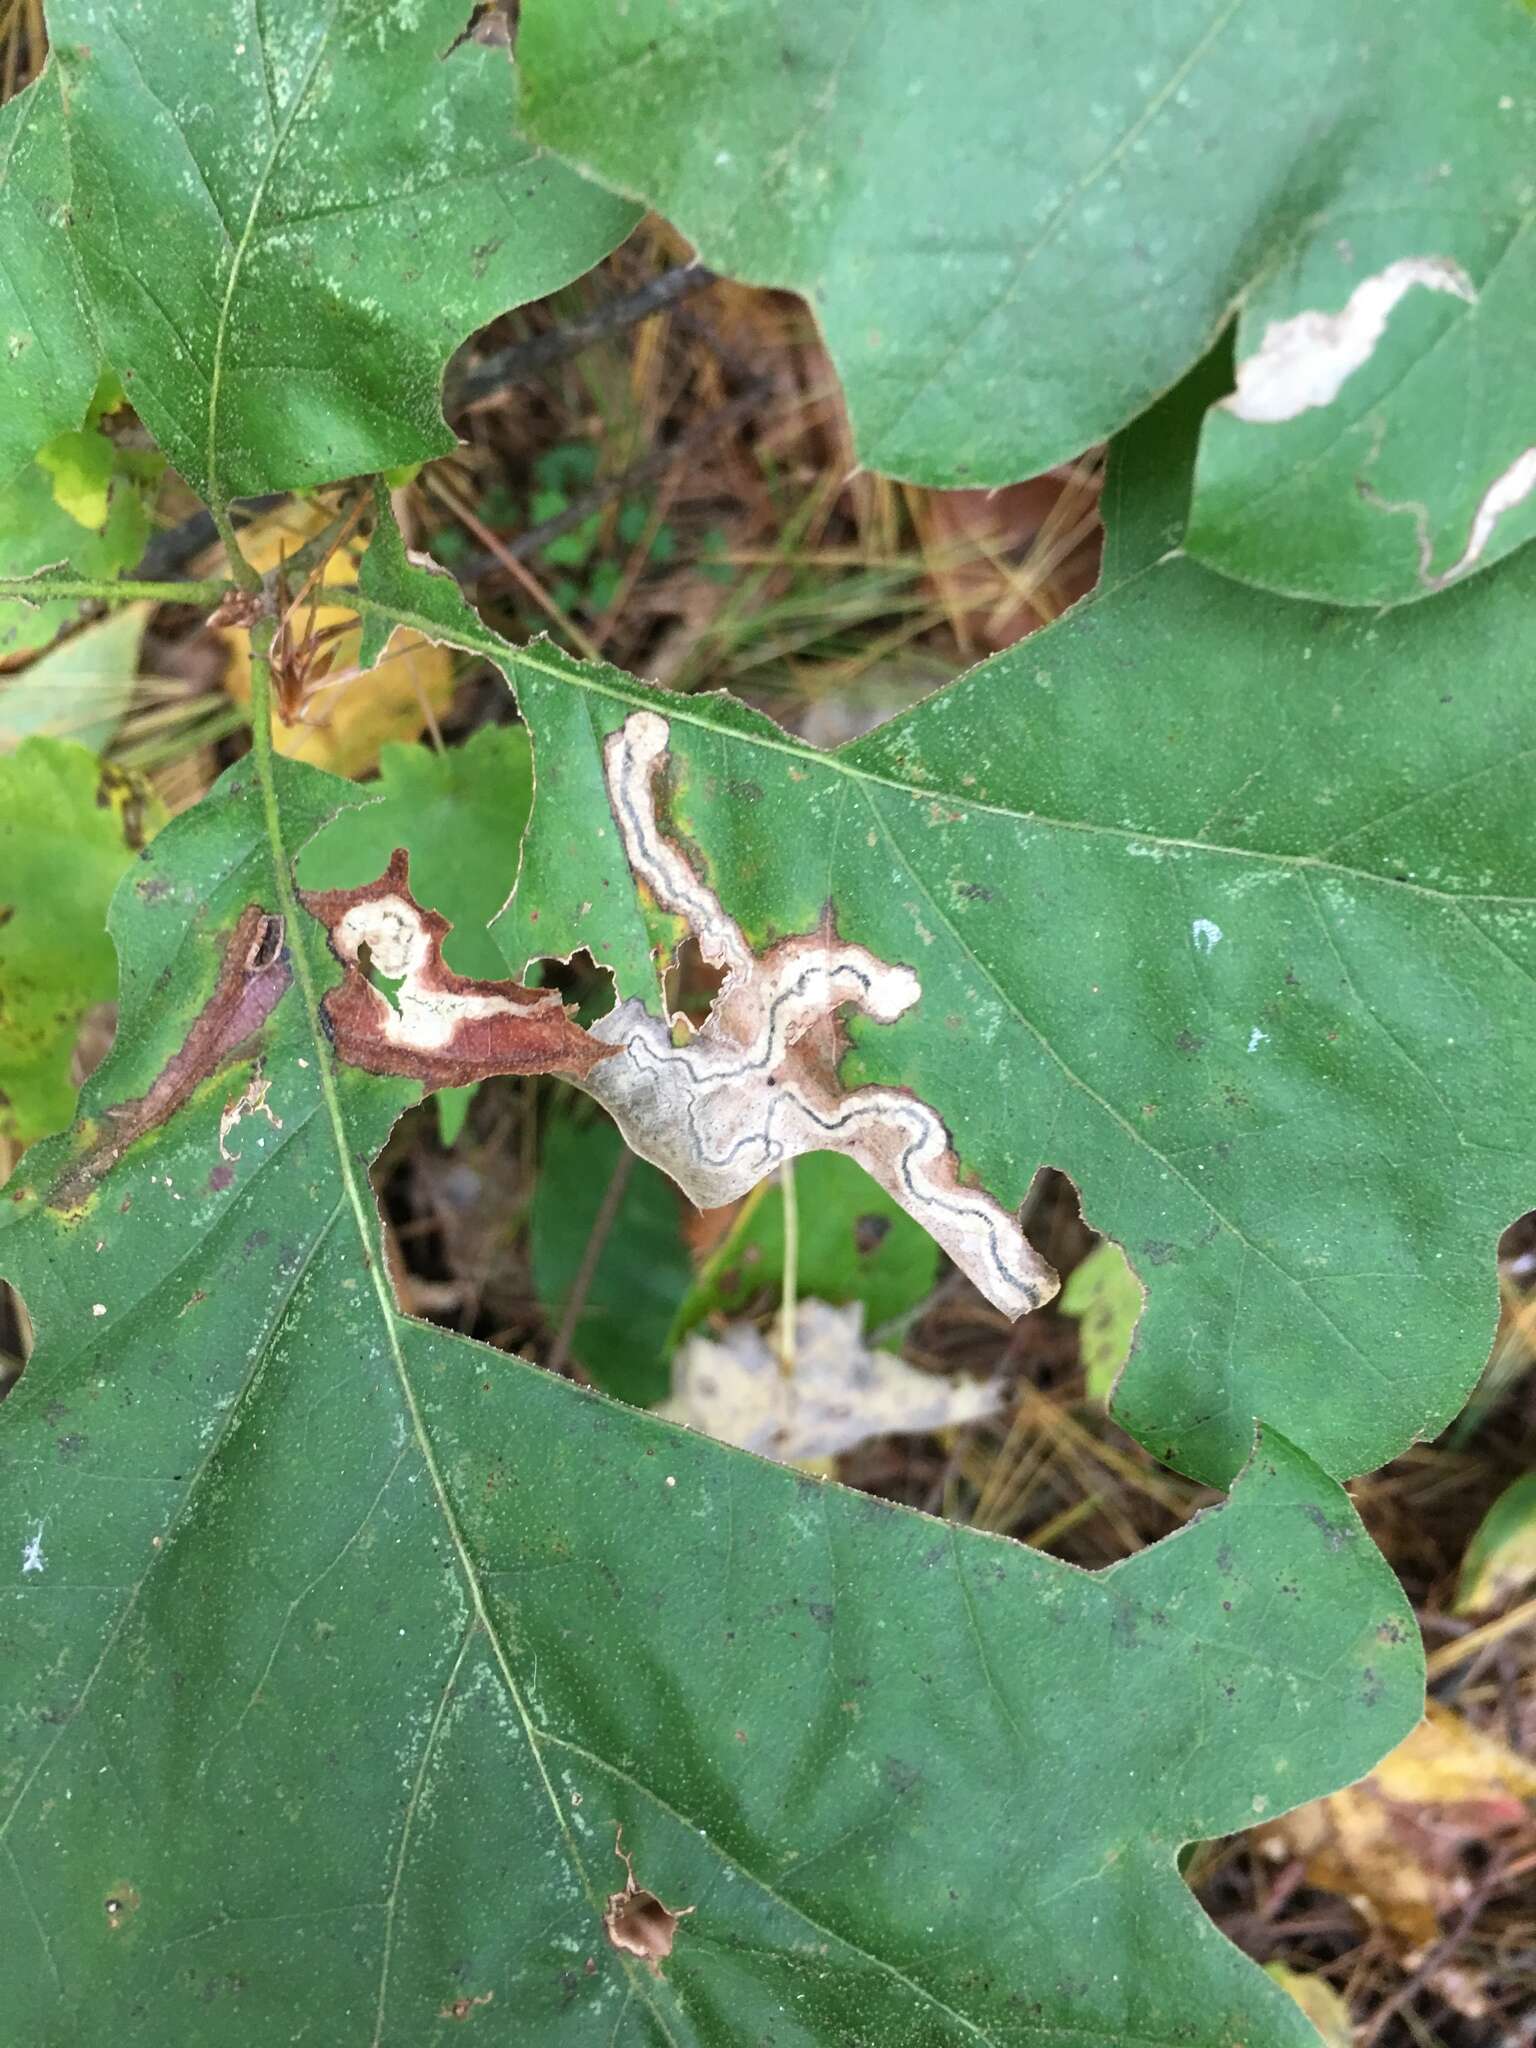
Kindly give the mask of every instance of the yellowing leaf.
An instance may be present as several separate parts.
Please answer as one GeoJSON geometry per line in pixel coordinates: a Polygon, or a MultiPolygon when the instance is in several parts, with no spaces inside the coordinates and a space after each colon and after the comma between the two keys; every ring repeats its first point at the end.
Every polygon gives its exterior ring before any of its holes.
{"type": "Polygon", "coordinates": [[[74,740],[94,752],[104,751],[118,728],[131,700],[138,671],[141,641],[153,606],[146,602],[121,606],[44,653],[18,673],[0,679],[0,751],[10,751],[32,733],[74,740]]]}
{"type": "Polygon", "coordinates": [[[1480,1615],[1501,1607],[1536,1580],[1536,1471],[1515,1480],[1494,1503],[1470,1541],[1462,1567],[1453,1609],[1460,1616],[1480,1615]]]}
{"type": "MultiPolygon", "coordinates": [[[[355,674],[362,635],[347,604],[319,602],[311,619],[308,598],[293,616],[293,632],[298,638],[340,627],[334,638],[322,642],[330,657],[327,673],[317,674],[292,724],[273,712],[273,746],[283,755],[354,779],[376,768],[381,748],[388,741],[416,741],[428,726],[428,711],[442,711],[452,696],[454,678],[450,654],[405,628],[396,632],[383,660],[373,669],[355,674]]],[[[263,572],[275,568],[323,528],[329,516],[317,507],[292,503],[244,528],[240,543],[250,562],[263,572]]],[[[231,653],[224,684],[235,701],[248,704],[251,690],[249,640],[245,630],[230,628],[222,636],[231,653]]],[[[360,549],[337,549],[325,566],[322,583],[327,590],[355,584],[360,549]]]]}
{"type": "Polygon", "coordinates": [[[110,488],[114,472],[113,446],[94,426],[62,433],[39,450],[36,460],[52,480],[53,500],[81,526],[94,530],[102,527],[107,517],[110,488]]]}
{"type": "Polygon", "coordinates": [[[1451,1710],[1431,1703],[1424,1721],[1377,1766],[1366,1783],[1376,1785],[1386,1797],[1402,1803],[1459,1803],[1471,1801],[1502,1803],[1536,1798],[1536,1766],[1470,1725],[1451,1710]]]}
{"type": "Polygon", "coordinates": [[[886,1351],[868,1348],[863,1333],[864,1307],[860,1301],[840,1308],[812,1299],[799,1304],[792,1369],[788,1371],[753,1323],[729,1324],[718,1343],[698,1335],[688,1339],[674,1362],[674,1393],[656,1412],[724,1441],[784,1463],[823,1459],[880,1434],[924,1432],[995,1414],[1003,1398],[1000,1384],[920,1372],[886,1351]]]}
{"type": "Polygon", "coordinates": [[[68,1123],[77,1091],[70,1077],[70,1057],[80,1019],[91,1005],[111,999],[116,987],[116,957],[105,927],[107,907],[120,876],[163,821],[163,808],[139,778],[100,762],[85,747],[39,735],[0,760],[0,1039],[0,1138],[25,1144],[68,1123]]]}
{"type": "Polygon", "coordinates": [[[1119,1372],[1131,1355],[1137,1326],[1145,1300],[1144,1291],[1119,1244],[1107,1240],[1096,1247],[1069,1276],[1061,1300],[1062,1313],[1080,1320],[1080,1347],[1087,1392],[1094,1400],[1107,1401],[1119,1372]]]}

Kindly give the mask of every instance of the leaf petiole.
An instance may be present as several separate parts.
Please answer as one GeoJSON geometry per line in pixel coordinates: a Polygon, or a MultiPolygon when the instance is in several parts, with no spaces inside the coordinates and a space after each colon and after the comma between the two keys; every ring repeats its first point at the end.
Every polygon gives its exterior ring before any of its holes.
{"type": "Polygon", "coordinates": [[[40,603],[61,598],[117,604],[138,601],[182,604],[200,608],[216,606],[229,590],[229,579],[217,578],[161,582],[44,575],[21,578],[0,578],[0,602],[40,603]]]}

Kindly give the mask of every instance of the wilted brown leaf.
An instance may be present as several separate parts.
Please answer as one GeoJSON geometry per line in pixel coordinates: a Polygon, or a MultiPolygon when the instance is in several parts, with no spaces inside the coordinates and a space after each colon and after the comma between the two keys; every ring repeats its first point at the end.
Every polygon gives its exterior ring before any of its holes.
{"type": "Polygon", "coordinates": [[[1462,1853],[1472,1844],[1532,1826],[1529,1801],[1536,1797],[1536,1767],[1447,1709],[1431,1704],[1425,1720],[1364,1781],[1300,1808],[1263,1830],[1260,1839],[1271,1854],[1303,1859],[1309,1883],[1345,1896],[1411,1954],[1436,1939],[1446,1915],[1464,1901],[1470,1888],[1462,1853]]]}

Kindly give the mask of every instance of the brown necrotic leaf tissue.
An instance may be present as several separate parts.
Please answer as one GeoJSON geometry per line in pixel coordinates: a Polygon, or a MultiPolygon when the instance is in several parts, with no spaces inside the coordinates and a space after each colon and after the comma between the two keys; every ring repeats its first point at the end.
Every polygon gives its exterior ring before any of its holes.
{"type": "Polygon", "coordinates": [[[428,1087],[463,1086],[495,1075],[562,1072],[583,1076],[618,1049],[601,1044],[571,1020],[558,994],[509,981],[484,981],[458,975],[442,960],[442,942],[452,927],[439,913],[418,906],[410,893],[407,852],[397,848],[380,880],[354,889],[301,892],[301,901],[327,928],[332,950],[345,969],[343,981],[325,998],[324,1011],[339,1058],[370,1073],[416,1078],[428,1087]],[[387,992],[370,980],[370,971],[391,985],[387,992]]]}

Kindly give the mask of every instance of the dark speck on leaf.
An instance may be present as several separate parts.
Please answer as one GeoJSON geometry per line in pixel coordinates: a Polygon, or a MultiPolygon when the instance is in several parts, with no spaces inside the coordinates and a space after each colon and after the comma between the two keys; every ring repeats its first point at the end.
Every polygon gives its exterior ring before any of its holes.
{"type": "Polygon", "coordinates": [[[882,1772],[883,1780],[887,1787],[899,1796],[905,1796],[921,1782],[922,1774],[920,1770],[893,1756],[885,1761],[882,1772]]]}
{"type": "Polygon", "coordinates": [[[865,1215],[855,1220],[854,1231],[855,1247],[860,1256],[868,1256],[883,1242],[890,1229],[890,1218],[878,1215],[865,1215]]]}
{"type": "Polygon", "coordinates": [[[1304,1509],[1306,1515],[1322,1532],[1328,1548],[1332,1553],[1341,1550],[1350,1539],[1350,1532],[1334,1524],[1320,1507],[1309,1505],[1304,1509]]]}
{"type": "Polygon", "coordinates": [[[831,1627],[835,1618],[835,1608],[832,1604],[812,1601],[808,1603],[808,1610],[812,1618],[822,1627],[831,1627]]]}
{"type": "Polygon", "coordinates": [[[1149,1265],[1156,1266],[1169,1262],[1176,1256],[1177,1248],[1173,1243],[1157,1240],[1144,1240],[1140,1248],[1149,1265]]]}

